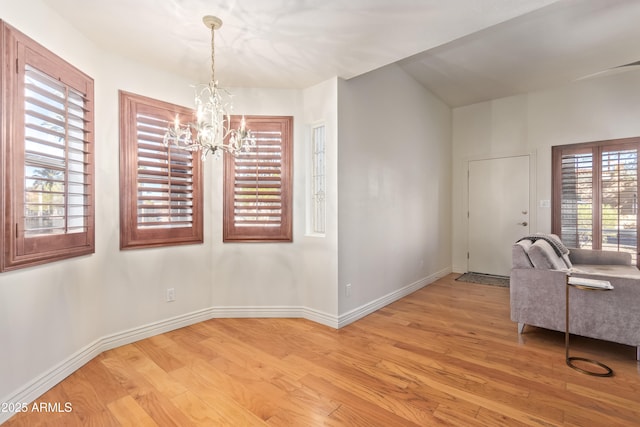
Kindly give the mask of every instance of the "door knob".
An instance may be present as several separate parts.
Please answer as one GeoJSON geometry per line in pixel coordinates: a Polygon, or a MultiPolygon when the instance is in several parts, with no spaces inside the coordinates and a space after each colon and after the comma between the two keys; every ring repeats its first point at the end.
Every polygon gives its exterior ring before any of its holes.
{"type": "Polygon", "coordinates": [[[523,210],[522,213],[522,214],[526,215],[528,213],[527,210],[523,210]]]}
{"type": "Polygon", "coordinates": [[[518,224],[526,227],[528,224],[528,222],[524,221],[525,222],[518,223],[518,224]]]}

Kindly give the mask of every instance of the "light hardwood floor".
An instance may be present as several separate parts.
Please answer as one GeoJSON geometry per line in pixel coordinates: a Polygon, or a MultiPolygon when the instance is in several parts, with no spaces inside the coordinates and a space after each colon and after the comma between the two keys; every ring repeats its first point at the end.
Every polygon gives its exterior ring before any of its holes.
{"type": "Polygon", "coordinates": [[[509,289],[457,282],[452,274],[338,331],[301,319],[214,319],[105,352],[38,399],[36,403],[72,404],[71,413],[20,413],[9,420],[5,426],[219,426],[388,426],[433,425],[477,426],[514,425],[627,426],[640,424],[640,367],[635,360],[635,348],[572,336],[572,354],[595,358],[614,368],[614,378],[589,377],[564,365],[564,334],[528,327],[520,337],[509,317],[509,289]]]}

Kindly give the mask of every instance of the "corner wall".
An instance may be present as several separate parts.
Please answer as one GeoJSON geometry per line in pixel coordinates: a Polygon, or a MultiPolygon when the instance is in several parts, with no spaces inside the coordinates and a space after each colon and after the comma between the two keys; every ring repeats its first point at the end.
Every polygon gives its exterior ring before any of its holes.
{"type": "Polygon", "coordinates": [[[339,84],[338,115],[339,124],[338,179],[339,183],[338,214],[339,233],[338,252],[339,313],[342,317],[369,312],[417,289],[451,271],[451,150],[450,145],[451,109],[439,100],[396,65],[390,65],[339,84]]]}
{"type": "Polygon", "coordinates": [[[336,195],[337,191],[336,174],[336,80],[332,79],[305,90],[250,89],[232,88],[235,109],[246,114],[294,116],[293,170],[293,243],[222,243],[223,170],[221,162],[212,161],[213,179],[206,196],[211,208],[210,224],[212,228],[212,254],[209,263],[212,268],[212,304],[216,317],[226,316],[241,317],[306,317],[331,326],[337,327],[337,301],[335,294],[337,275],[336,247],[337,237],[336,195]],[[327,221],[326,236],[311,236],[307,231],[307,215],[310,186],[307,166],[310,155],[310,124],[325,122],[327,143],[327,221]]]}

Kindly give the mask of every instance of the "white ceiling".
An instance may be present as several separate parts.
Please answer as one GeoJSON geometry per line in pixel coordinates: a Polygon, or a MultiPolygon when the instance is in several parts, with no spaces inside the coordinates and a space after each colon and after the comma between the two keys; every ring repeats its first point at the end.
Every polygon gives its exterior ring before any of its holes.
{"type": "Polygon", "coordinates": [[[562,0],[546,7],[451,42],[401,61],[400,65],[410,74],[451,106],[458,106],[552,87],[586,78],[596,78],[623,71],[639,70],[640,65],[627,66],[640,60],[640,0],[562,0]]]}
{"type": "Polygon", "coordinates": [[[551,86],[640,60],[640,1],[636,0],[163,0],[42,0],[89,38],[104,49],[183,76],[195,82],[206,82],[210,75],[210,32],[202,22],[203,15],[217,15],[225,23],[216,33],[216,77],[223,87],[241,87],[305,88],[335,76],[348,79],[395,62],[452,107],[551,86]]]}

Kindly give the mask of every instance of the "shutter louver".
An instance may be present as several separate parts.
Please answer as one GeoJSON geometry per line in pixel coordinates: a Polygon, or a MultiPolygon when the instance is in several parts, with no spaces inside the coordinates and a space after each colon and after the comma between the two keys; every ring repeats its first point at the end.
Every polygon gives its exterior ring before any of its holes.
{"type": "Polygon", "coordinates": [[[602,180],[602,199],[601,204],[602,220],[602,248],[606,250],[613,250],[630,252],[635,255],[637,251],[637,202],[638,168],[637,149],[622,149],[612,150],[606,149],[602,154],[601,170],[602,180]]]}
{"type": "MultiPolygon", "coordinates": [[[[240,153],[235,158],[225,153],[224,222],[223,241],[291,241],[292,235],[291,216],[291,141],[292,117],[251,116],[245,117],[247,126],[251,131],[257,144],[250,151],[240,153]]],[[[240,117],[232,117],[231,128],[237,128],[240,117]]]]}
{"type": "Polygon", "coordinates": [[[182,150],[174,146],[166,147],[163,143],[163,137],[168,125],[167,121],[149,115],[137,114],[136,123],[138,147],[138,174],[137,185],[138,189],[137,204],[137,226],[142,229],[147,228],[168,228],[191,227],[193,222],[193,152],[182,150]]]}
{"type": "Polygon", "coordinates": [[[25,69],[25,137],[24,160],[25,181],[24,188],[24,229],[25,237],[79,233],[87,232],[90,212],[89,195],[89,178],[87,158],[89,151],[87,136],[89,132],[88,121],[85,117],[85,98],[82,94],[60,81],[49,76],[27,65],[25,69]]]}
{"type": "Polygon", "coordinates": [[[233,219],[235,227],[257,226],[268,227],[279,226],[282,221],[282,179],[282,134],[278,132],[262,132],[258,130],[252,133],[256,140],[256,145],[251,151],[239,154],[235,161],[234,190],[234,214],[233,219]]]}
{"type": "Polygon", "coordinates": [[[564,243],[569,247],[584,248],[591,248],[593,235],[593,154],[589,152],[580,154],[563,154],[561,172],[562,185],[561,192],[561,235],[564,243]]]}

